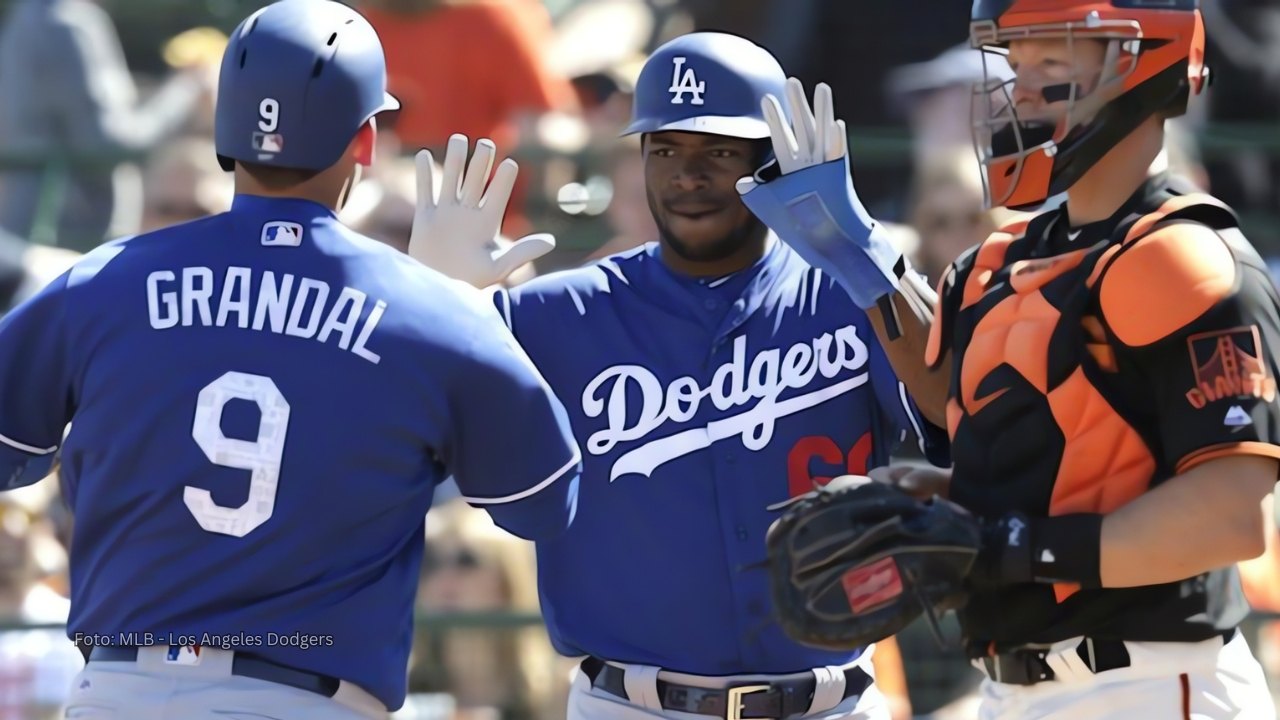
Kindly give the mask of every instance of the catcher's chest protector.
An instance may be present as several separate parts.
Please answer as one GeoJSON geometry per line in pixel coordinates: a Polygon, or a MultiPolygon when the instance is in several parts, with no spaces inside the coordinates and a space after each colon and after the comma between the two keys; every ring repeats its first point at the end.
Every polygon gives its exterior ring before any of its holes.
{"type": "MultiPolygon", "coordinates": [[[[1116,341],[1099,317],[1097,283],[1110,261],[1159,224],[1182,219],[1220,227],[1235,223],[1229,212],[1207,194],[1174,196],[1153,214],[1134,216],[1119,225],[1112,237],[1065,253],[1036,257],[1035,250],[1058,216],[1052,212],[997,232],[960,263],[929,344],[929,363],[934,364],[951,348],[953,361],[947,419],[955,467],[952,498],[979,515],[997,515],[1012,508],[1038,516],[1082,512],[1109,512],[1147,490],[1154,479],[1171,475],[1170,468],[1159,468],[1153,439],[1144,436],[1143,406],[1127,394],[1113,348],[1116,341]]],[[[1059,601],[1072,591],[1065,586],[1058,589],[1059,601]]]]}

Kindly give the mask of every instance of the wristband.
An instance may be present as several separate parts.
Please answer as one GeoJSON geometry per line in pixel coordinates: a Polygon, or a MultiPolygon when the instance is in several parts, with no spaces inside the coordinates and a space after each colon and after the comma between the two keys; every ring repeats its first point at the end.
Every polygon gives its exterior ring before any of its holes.
{"type": "Polygon", "coordinates": [[[1035,522],[1033,529],[1032,575],[1036,582],[1050,583],[1059,582],[1077,583],[1084,588],[1101,588],[1100,566],[1102,525],[1104,516],[1100,514],[1080,513],[1040,519],[1035,522]]]}
{"type": "Polygon", "coordinates": [[[982,545],[969,579],[977,586],[994,586],[1028,583],[1075,583],[1085,588],[1100,588],[1100,557],[1102,514],[1075,514],[1046,518],[1030,518],[1014,511],[984,525],[982,545]]]}

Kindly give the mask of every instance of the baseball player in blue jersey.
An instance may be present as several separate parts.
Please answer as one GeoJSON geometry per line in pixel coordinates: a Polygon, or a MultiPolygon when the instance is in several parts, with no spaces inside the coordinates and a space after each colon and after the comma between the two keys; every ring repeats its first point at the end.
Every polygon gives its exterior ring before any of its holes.
{"type": "MultiPolygon", "coordinates": [[[[566,536],[537,543],[543,610],[556,648],[567,656],[585,656],[570,697],[569,718],[888,718],[870,675],[869,653],[828,652],[800,646],[771,624],[767,574],[743,569],[763,558],[765,532],[777,515],[770,506],[812,489],[819,479],[859,473],[884,463],[907,429],[928,440],[930,456],[941,461],[940,431],[923,422],[894,371],[875,322],[831,278],[809,266],[744,208],[734,183],[760,166],[770,149],[761,101],[768,92],[782,97],[785,75],[771,54],[743,38],[696,32],[659,47],[640,72],[630,133],[642,133],[648,196],[661,241],[495,294],[495,302],[517,338],[567,407],[584,456],[583,510],[566,536]]],[[[493,260],[489,247],[501,216],[456,194],[468,141],[458,136],[445,155],[442,198],[432,203],[431,157],[420,154],[420,210],[410,252],[430,265],[480,286],[501,280],[512,264],[493,260]]],[[[465,176],[468,183],[489,176],[494,146],[481,140],[465,176]]],[[[494,174],[493,187],[508,188],[515,166],[506,160],[494,174]]]]}
{"type": "Polygon", "coordinates": [[[372,162],[376,114],[397,106],[386,90],[382,48],[373,30],[355,11],[330,0],[283,0],[250,16],[233,34],[222,66],[215,141],[223,166],[235,169],[237,196],[227,213],[111,243],[90,254],[0,323],[0,475],[9,489],[42,479],[60,452],[61,478],[77,524],[72,547],[69,635],[85,649],[89,663],[74,683],[67,717],[142,720],[209,718],[383,718],[403,703],[426,512],[436,483],[452,474],[471,504],[487,509],[500,526],[524,538],[548,539],[566,530],[575,512],[580,459],[565,412],[483,295],[339,224],[335,215],[360,168],[372,162]]]}

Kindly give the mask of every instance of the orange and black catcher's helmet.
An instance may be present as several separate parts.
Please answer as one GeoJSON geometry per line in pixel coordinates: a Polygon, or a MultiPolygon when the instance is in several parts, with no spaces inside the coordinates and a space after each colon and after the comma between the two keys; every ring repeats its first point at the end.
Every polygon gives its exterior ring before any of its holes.
{"type": "Polygon", "coordinates": [[[1209,75],[1204,63],[1204,30],[1198,0],[974,0],[970,25],[971,45],[988,52],[1004,54],[1013,39],[1063,39],[1069,48],[1088,40],[1107,43],[1101,76],[1092,88],[1075,81],[1043,87],[1045,102],[1067,101],[1066,113],[1055,122],[1020,117],[1012,96],[1013,80],[991,79],[996,73],[990,72],[974,94],[974,140],[983,172],[989,207],[1031,208],[1069,188],[1120,141],[1155,114],[1166,119],[1184,114],[1189,96],[1202,90],[1209,75]]]}

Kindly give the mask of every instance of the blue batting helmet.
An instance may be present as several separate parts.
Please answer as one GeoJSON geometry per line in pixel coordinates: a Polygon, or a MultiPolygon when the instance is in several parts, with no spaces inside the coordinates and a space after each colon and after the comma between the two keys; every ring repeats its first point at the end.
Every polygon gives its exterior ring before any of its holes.
{"type": "Polygon", "coordinates": [[[773,94],[788,113],[785,89],[786,76],[778,61],[765,49],[742,37],[717,32],[698,32],[681,36],[659,47],[646,61],[637,80],[634,97],[632,121],[623,134],[674,131],[696,132],[750,139],[768,138],[770,133],[760,105],[765,94],[773,94]]]}
{"type": "Polygon", "coordinates": [[[319,171],[337,163],[361,127],[378,113],[399,108],[399,102],[387,93],[387,75],[384,52],[375,30],[357,11],[333,0],[281,0],[254,13],[241,23],[230,38],[221,66],[215,122],[216,151],[224,169],[230,170],[235,160],[277,167],[319,171]]]}

